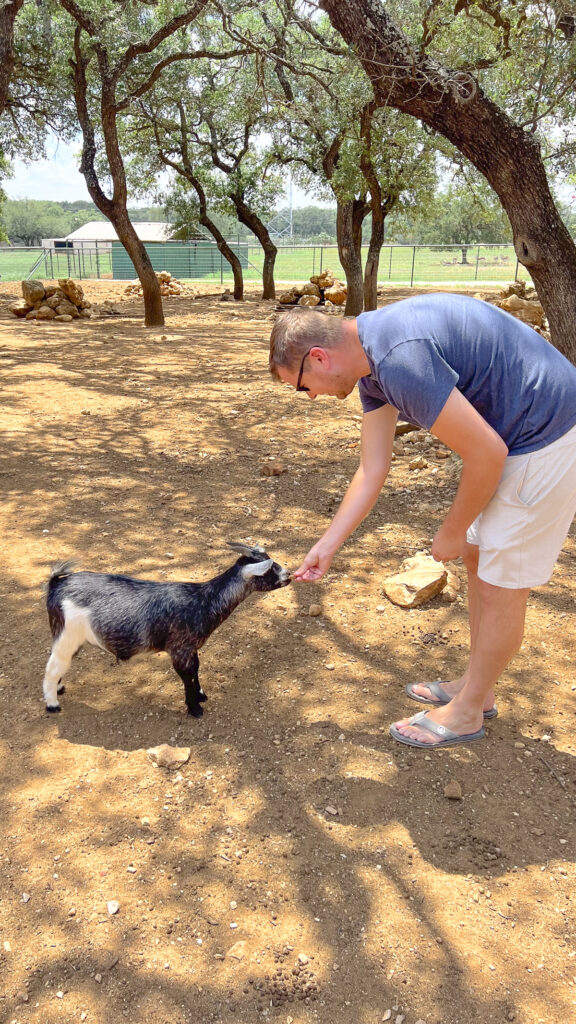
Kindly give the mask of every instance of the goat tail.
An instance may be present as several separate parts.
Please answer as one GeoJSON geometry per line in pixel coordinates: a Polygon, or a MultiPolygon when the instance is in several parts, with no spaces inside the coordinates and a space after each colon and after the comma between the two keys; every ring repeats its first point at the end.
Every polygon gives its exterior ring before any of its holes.
{"type": "Polygon", "coordinates": [[[47,584],[47,590],[49,591],[53,586],[56,580],[68,576],[74,572],[78,562],[74,560],[68,560],[56,564],[52,569],[47,584]]]}

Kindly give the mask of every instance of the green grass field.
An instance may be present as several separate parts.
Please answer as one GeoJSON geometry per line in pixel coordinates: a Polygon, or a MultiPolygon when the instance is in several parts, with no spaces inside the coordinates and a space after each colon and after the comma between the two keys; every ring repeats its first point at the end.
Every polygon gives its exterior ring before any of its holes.
{"type": "MultiPolygon", "coordinates": [[[[417,285],[432,284],[470,285],[475,283],[498,284],[511,281],[517,275],[525,279],[529,276],[517,263],[513,246],[481,245],[469,247],[466,254],[467,263],[462,263],[462,251],[460,246],[444,247],[390,245],[382,249],[378,278],[381,284],[417,285]]],[[[40,249],[0,248],[0,276],[3,281],[17,281],[30,277],[45,279],[72,277],[76,279],[97,278],[113,279],[111,254],[105,250],[55,251],[40,249]]],[[[301,283],[328,267],[339,279],[346,280],[335,246],[285,247],[279,247],[275,270],[276,281],[301,283]]],[[[211,254],[210,265],[195,278],[190,279],[188,266],[181,265],[184,273],[180,274],[177,261],[170,262],[169,245],[158,269],[167,265],[174,277],[199,283],[212,281],[227,285],[233,280],[230,268],[226,261],[211,254]]],[[[260,246],[242,246],[242,254],[246,261],[244,275],[246,282],[260,281],[262,274],[263,252],[260,246]]]]}

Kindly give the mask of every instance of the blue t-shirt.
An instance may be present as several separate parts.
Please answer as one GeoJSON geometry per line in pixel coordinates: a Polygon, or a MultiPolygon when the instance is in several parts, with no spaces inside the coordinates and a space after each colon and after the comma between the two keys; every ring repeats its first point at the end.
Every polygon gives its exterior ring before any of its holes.
{"type": "Polygon", "coordinates": [[[406,299],[374,311],[361,314],[356,320],[360,341],[371,366],[371,374],[359,380],[359,392],[365,413],[390,403],[407,420],[429,430],[438,416],[455,386],[504,440],[511,454],[527,453],[541,449],[559,438],[576,424],[576,367],[528,325],[491,304],[465,296],[446,293],[436,293],[406,299]]]}

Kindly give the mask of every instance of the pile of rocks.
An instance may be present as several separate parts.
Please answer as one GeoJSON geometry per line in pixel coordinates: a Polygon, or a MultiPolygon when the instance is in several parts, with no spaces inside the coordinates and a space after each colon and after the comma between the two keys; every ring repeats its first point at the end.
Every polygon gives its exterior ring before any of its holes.
{"type": "Polygon", "coordinates": [[[89,300],[85,299],[82,287],[72,279],[62,279],[58,281],[58,285],[44,285],[42,281],[34,279],[21,281],[23,298],[12,303],[9,307],[10,312],[18,318],[30,320],[53,320],[59,322],[70,322],[74,319],[81,318],[90,318],[92,314],[91,304],[89,300]]]}
{"type": "MultiPolygon", "coordinates": [[[[194,289],[180,281],[173,278],[170,272],[166,271],[156,272],[156,276],[160,284],[160,291],[162,296],[188,295],[193,296],[196,294],[194,289]]],[[[128,285],[125,290],[126,295],[142,297],[143,293],[142,286],[139,280],[135,280],[128,285]]]]}
{"type": "Polygon", "coordinates": [[[535,289],[531,286],[527,286],[526,281],[516,280],[506,288],[502,290],[496,299],[492,300],[494,304],[530,325],[540,333],[547,337],[547,324],[543,308],[539,300],[535,289]]]}
{"type": "Polygon", "coordinates": [[[319,305],[325,306],[327,309],[340,307],[345,304],[347,296],[347,286],[336,278],[328,268],[320,274],[310,277],[309,281],[302,286],[294,286],[279,296],[280,305],[297,305],[313,307],[319,305]]]}

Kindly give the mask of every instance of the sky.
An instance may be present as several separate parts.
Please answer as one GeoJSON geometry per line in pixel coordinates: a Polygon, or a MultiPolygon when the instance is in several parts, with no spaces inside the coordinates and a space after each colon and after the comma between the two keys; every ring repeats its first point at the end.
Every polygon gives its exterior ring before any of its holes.
{"type": "Polygon", "coordinates": [[[47,149],[48,158],[28,165],[19,160],[13,160],[14,175],[3,182],[3,188],[10,199],[31,199],[59,201],[91,200],[82,174],[78,170],[80,144],[70,146],[54,142],[48,142],[47,149]]]}

